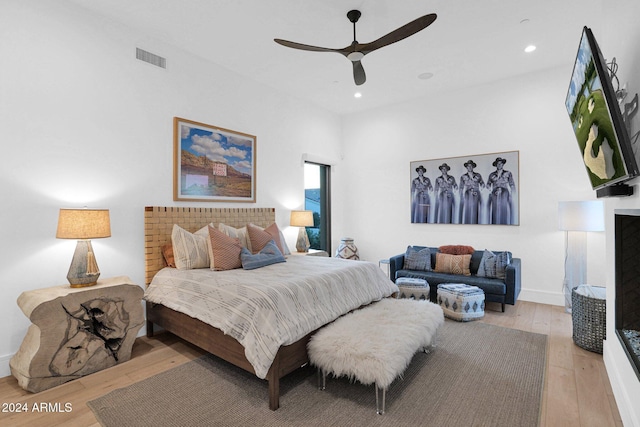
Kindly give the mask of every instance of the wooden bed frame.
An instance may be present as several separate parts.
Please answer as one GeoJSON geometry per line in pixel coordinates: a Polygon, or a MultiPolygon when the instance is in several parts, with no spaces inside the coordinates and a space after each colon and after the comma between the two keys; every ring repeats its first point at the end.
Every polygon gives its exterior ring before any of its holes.
{"type": "MultiPolygon", "coordinates": [[[[148,286],[155,274],[166,265],[163,258],[161,249],[164,244],[171,242],[171,232],[174,223],[193,232],[212,222],[216,225],[221,222],[239,229],[250,222],[265,228],[275,222],[275,208],[200,208],[166,207],[145,207],[145,282],[148,286]]],[[[199,320],[161,305],[147,302],[146,310],[147,316],[147,336],[153,337],[153,328],[155,324],[193,344],[245,370],[255,374],[253,367],[245,357],[244,348],[238,341],[219,330],[199,320]]],[[[279,383],[281,378],[308,363],[307,344],[313,332],[291,345],[281,346],[267,375],[269,398],[269,409],[276,410],[279,406],[279,383]]]]}

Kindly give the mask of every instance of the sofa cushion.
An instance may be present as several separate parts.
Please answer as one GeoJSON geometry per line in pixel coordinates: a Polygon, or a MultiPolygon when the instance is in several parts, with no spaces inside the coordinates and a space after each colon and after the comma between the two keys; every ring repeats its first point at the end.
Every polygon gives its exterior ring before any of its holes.
{"type": "Polygon", "coordinates": [[[510,264],[511,260],[511,253],[507,251],[495,253],[485,249],[477,273],[478,277],[483,277],[494,278],[504,280],[506,277],[506,266],[510,264]]]}
{"type": "Polygon", "coordinates": [[[454,274],[469,276],[471,273],[469,268],[471,259],[471,255],[453,255],[440,253],[436,253],[436,265],[435,272],[454,274]]]}
{"type": "Polygon", "coordinates": [[[403,268],[405,269],[423,271],[431,271],[431,251],[427,248],[416,248],[409,245],[405,253],[404,264],[403,268]]]}

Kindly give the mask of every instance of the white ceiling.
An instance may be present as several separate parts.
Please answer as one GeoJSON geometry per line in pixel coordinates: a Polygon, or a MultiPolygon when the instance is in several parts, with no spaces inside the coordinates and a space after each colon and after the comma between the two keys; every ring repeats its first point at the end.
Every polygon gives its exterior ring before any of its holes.
{"type": "Polygon", "coordinates": [[[309,101],[339,114],[346,114],[451,90],[498,80],[558,66],[566,66],[568,84],[582,26],[592,26],[601,19],[603,0],[429,0],[102,0],[68,0],[73,3],[141,31],[148,36],[196,54],[248,78],[309,101]],[[362,60],[368,81],[362,86],[354,85],[351,63],[340,54],[294,50],[277,44],[272,39],[277,38],[323,47],[341,48],[351,44],[354,29],[345,14],[352,9],[358,9],[363,13],[357,25],[357,38],[360,43],[370,42],[426,13],[435,13],[439,16],[431,26],[406,39],[373,52],[362,60]],[[529,55],[523,52],[528,44],[536,44],[538,49],[529,55]],[[434,73],[428,80],[417,79],[421,73],[434,73]],[[362,92],[362,99],[353,98],[356,91],[362,92]]]}

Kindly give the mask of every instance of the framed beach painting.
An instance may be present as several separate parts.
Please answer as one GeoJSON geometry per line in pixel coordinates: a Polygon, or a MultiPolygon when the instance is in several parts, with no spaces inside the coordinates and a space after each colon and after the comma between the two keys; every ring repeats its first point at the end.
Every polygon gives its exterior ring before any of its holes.
{"type": "Polygon", "coordinates": [[[245,202],[256,202],[256,137],[251,135],[180,118],[174,117],[174,200],[179,201],[245,202]]]}
{"type": "Polygon", "coordinates": [[[411,223],[470,224],[519,225],[519,201],[518,197],[519,179],[519,151],[505,152],[428,160],[414,161],[410,163],[411,223]]]}

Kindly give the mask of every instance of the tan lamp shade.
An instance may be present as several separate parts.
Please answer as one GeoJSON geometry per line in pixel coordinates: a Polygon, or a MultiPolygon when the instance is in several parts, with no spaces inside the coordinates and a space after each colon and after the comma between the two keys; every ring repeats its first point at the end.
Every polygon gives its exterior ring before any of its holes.
{"type": "Polygon", "coordinates": [[[60,210],[56,237],[63,239],[73,239],[82,240],[111,237],[109,209],[68,209],[64,208],[60,210]]]}
{"type": "Polygon", "coordinates": [[[313,216],[313,212],[309,210],[291,210],[290,224],[291,226],[300,227],[314,226],[313,216]]]}
{"type": "Polygon", "coordinates": [[[300,227],[298,237],[296,243],[296,248],[298,252],[308,252],[310,245],[309,239],[305,227],[314,226],[313,215],[313,211],[307,210],[295,210],[291,212],[290,225],[296,227],[300,227]]]}

